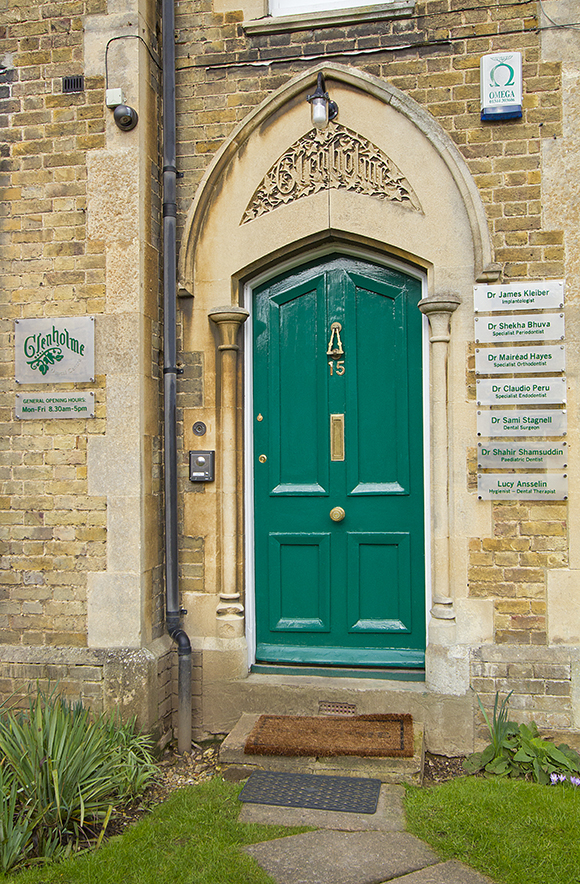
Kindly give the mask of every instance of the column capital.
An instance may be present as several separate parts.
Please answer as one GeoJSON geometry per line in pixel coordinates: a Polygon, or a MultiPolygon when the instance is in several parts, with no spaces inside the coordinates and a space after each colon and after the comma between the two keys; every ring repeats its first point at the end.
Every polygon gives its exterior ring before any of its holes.
{"type": "Polygon", "coordinates": [[[422,313],[429,315],[435,313],[444,313],[451,314],[459,307],[462,302],[460,297],[452,293],[447,294],[431,295],[419,301],[418,306],[422,313]]]}
{"type": "Polygon", "coordinates": [[[218,307],[211,310],[208,315],[210,320],[215,323],[219,331],[220,339],[219,350],[237,350],[238,346],[236,340],[239,328],[245,322],[249,315],[249,311],[242,307],[234,306],[218,307]]]}
{"type": "Polygon", "coordinates": [[[448,343],[450,339],[450,319],[453,312],[458,308],[461,303],[461,299],[456,294],[448,294],[434,295],[423,299],[419,302],[418,306],[422,313],[428,316],[431,331],[430,340],[431,343],[448,343]]]}

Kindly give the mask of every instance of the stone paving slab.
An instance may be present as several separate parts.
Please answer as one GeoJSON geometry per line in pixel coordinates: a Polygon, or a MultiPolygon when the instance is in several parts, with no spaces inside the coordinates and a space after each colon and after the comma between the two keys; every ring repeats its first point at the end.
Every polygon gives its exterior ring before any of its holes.
{"type": "Polygon", "coordinates": [[[437,856],[422,841],[405,832],[389,833],[375,831],[345,832],[319,830],[314,832],[278,839],[249,846],[244,848],[278,884],[378,884],[419,870],[439,862],[437,856]]]}
{"type": "Polygon", "coordinates": [[[291,826],[309,826],[319,829],[330,829],[342,831],[405,831],[405,820],[403,806],[404,788],[400,786],[383,784],[380,791],[377,809],[374,814],[364,814],[313,809],[249,803],[243,803],[239,818],[241,822],[291,826]]]}
{"type": "Polygon", "coordinates": [[[491,879],[457,861],[452,860],[428,867],[396,879],[396,884],[493,884],[491,879]]]}

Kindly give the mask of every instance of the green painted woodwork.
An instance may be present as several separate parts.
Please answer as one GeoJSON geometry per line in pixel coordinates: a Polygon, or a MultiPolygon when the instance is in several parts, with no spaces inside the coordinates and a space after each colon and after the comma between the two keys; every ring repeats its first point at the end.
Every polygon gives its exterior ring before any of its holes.
{"type": "Polygon", "coordinates": [[[321,677],[365,678],[400,681],[408,681],[425,682],[425,669],[400,669],[378,668],[374,669],[357,667],[358,668],[316,666],[281,664],[268,664],[256,663],[251,666],[251,671],[259,674],[316,676],[321,677]]]}
{"type": "Polygon", "coordinates": [[[254,348],[254,451],[257,662],[358,667],[407,667],[419,669],[424,666],[425,618],[422,361],[422,318],[417,306],[421,293],[419,281],[401,272],[347,257],[332,257],[292,271],[255,290],[253,320],[254,348]],[[333,413],[345,415],[345,459],[331,460],[330,417],[333,413]],[[327,355],[332,322],[339,322],[344,355],[339,361],[327,355]],[[343,521],[333,522],[328,513],[338,505],[347,513],[343,521]]]}

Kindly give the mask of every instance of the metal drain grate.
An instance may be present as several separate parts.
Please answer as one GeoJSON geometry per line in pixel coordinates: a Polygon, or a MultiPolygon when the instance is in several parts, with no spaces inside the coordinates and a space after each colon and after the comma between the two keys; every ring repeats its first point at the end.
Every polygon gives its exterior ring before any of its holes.
{"type": "Polygon", "coordinates": [[[334,702],[320,701],[318,708],[318,715],[351,715],[353,716],[357,714],[357,708],[355,704],[334,702]]]}
{"type": "Polygon", "coordinates": [[[327,776],[304,774],[294,774],[266,771],[257,771],[252,773],[238,797],[243,802],[290,807],[297,807],[345,812],[372,814],[376,812],[381,784],[381,780],[352,777],[327,776]]]}
{"type": "Polygon", "coordinates": [[[67,94],[76,93],[84,91],[84,75],[79,75],[77,76],[66,76],[62,78],[62,90],[63,94],[67,94]]]}

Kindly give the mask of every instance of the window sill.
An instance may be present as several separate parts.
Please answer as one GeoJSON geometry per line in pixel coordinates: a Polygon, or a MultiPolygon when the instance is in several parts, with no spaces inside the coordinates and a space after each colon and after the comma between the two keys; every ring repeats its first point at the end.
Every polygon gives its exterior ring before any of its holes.
{"type": "Polygon", "coordinates": [[[256,19],[243,22],[242,26],[246,34],[251,35],[272,34],[288,31],[313,30],[338,24],[343,25],[360,23],[385,19],[401,18],[410,15],[413,11],[415,4],[415,0],[394,0],[394,3],[322,11],[284,16],[266,16],[260,19],[256,19]]]}

